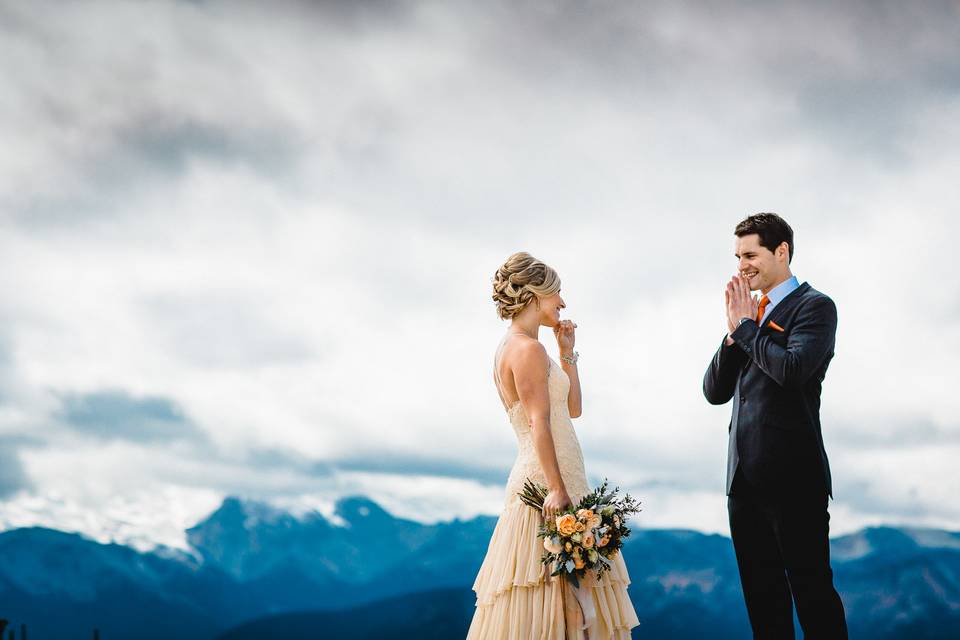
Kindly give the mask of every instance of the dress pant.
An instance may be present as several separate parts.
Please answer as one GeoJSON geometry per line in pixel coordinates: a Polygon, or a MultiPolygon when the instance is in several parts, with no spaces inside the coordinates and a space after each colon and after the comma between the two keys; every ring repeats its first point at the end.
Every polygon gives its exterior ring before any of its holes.
{"type": "Polygon", "coordinates": [[[766,640],[794,640],[793,603],[797,608],[797,615],[806,640],[831,640],[848,638],[842,601],[834,587],[829,557],[829,528],[828,497],[826,493],[797,491],[770,496],[748,483],[738,468],[735,474],[728,500],[729,521],[747,610],[755,638],[766,640]]]}

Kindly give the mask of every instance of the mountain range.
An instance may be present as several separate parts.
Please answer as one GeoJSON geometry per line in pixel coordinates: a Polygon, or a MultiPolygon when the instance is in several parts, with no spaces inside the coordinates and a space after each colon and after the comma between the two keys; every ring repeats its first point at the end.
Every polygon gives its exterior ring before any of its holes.
{"type": "MultiPolygon", "coordinates": [[[[12,620],[11,629],[26,623],[31,640],[89,637],[95,627],[103,640],[169,638],[240,640],[246,638],[463,638],[475,603],[470,589],[497,519],[491,516],[428,525],[395,517],[364,496],[339,500],[333,519],[314,513],[299,517],[262,503],[229,497],[209,516],[186,532],[189,551],[161,548],[145,554],[124,545],[98,543],[77,534],[42,528],[21,528],[0,533],[0,617],[12,620]]],[[[930,529],[879,527],[832,539],[831,548],[836,581],[846,608],[852,638],[930,640],[960,637],[960,533],[930,529]]],[[[744,638],[750,635],[731,543],[727,537],[684,530],[635,530],[622,550],[633,581],[629,591],[641,621],[633,636],[645,638],[744,638]]]]}

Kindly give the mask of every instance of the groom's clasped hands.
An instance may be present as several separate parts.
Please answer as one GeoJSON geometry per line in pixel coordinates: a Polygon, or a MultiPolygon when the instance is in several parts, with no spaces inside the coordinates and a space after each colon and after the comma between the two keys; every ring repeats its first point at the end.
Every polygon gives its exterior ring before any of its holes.
{"type": "Polygon", "coordinates": [[[727,284],[725,291],[725,307],[728,325],[728,334],[725,341],[727,346],[731,346],[734,342],[730,336],[736,329],[742,317],[755,319],[759,308],[759,300],[751,294],[751,289],[747,278],[739,274],[735,274],[727,284]]]}

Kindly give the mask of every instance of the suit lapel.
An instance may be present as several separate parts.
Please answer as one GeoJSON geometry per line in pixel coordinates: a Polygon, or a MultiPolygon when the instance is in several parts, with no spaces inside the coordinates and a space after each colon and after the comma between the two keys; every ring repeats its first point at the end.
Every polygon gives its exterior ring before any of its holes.
{"type": "MultiPolygon", "coordinates": [[[[785,314],[788,310],[796,305],[802,297],[802,294],[806,292],[810,287],[809,283],[805,282],[786,296],[776,305],[767,318],[763,321],[763,325],[760,328],[761,330],[768,329],[770,322],[775,322],[785,314]]],[[[788,328],[782,327],[786,330],[788,328]]]]}
{"type": "MultiPolygon", "coordinates": [[[[798,304],[803,294],[810,288],[809,284],[805,282],[782,299],[759,328],[760,333],[767,333],[775,331],[769,327],[769,322],[774,322],[781,317],[791,308],[798,304]]],[[[748,369],[755,364],[753,358],[748,358],[741,371],[739,376],[743,376],[748,369]]],[[[788,327],[783,327],[785,331],[789,331],[788,327]]],[[[739,378],[738,380],[738,389],[739,387],[739,378]]]]}
{"type": "MultiPolygon", "coordinates": [[[[768,317],[759,328],[760,333],[775,331],[769,327],[769,322],[774,322],[781,317],[791,308],[798,304],[803,295],[810,287],[809,283],[805,282],[791,292],[781,300],[771,312],[768,317]]],[[[755,363],[752,358],[748,358],[739,374],[741,376],[755,363]]],[[[783,327],[785,331],[789,331],[787,327],[783,327]]],[[[739,387],[739,377],[738,379],[738,389],[739,387]]]]}

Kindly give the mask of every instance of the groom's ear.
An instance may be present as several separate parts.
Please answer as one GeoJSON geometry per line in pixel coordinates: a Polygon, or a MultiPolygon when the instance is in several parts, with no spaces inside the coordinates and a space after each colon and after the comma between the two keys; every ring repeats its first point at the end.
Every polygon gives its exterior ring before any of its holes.
{"type": "Polygon", "coordinates": [[[777,258],[782,258],[786,259],[789,264],[790,260],[790,244],[786,241],[784,241],[779,244],[775,250],[775,254],[777,258]]]}

